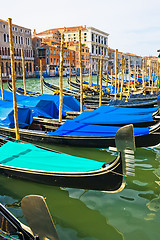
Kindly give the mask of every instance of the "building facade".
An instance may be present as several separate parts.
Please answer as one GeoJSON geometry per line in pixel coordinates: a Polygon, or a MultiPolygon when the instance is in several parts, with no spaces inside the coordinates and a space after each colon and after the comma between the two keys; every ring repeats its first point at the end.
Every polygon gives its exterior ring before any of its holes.
{"type": "Polygon", "coordinates": [[[79,30],[81,30],[81,38],[82,44],[88,47],[90,56],[90,62],[92,66],[92,69],[95,73],[97,70],[97,63],[99,59],[103,56],[103,71],[107,71],[108,61],[108,38],[109,34],[102,31],[93,27],[79,26],[75,26],[77,27],[69,27],[59,28],[47,30],[43,32],[37,34],[37,36],[42,37],[47,37],[52,36],[55,32],[64,33],[64,38],[65,42],[75,42],[79,41],[79,30]]]}
{"type": "MultiPolygon", "coordinates": [[[[33,49],[35,60],[35,72],[39,71],[40,63],[40,59],[42,59],[43,71],[46,71],[46,74],[50,76],[54,76],[59,74],[60,58],[60,43],[54,42],[53,39],[45,38],[42,39],[35,37],[33,39],[33,49]]],[[[68,73],[70,69],[70,66],[73,70],[75,67],[75,54],[74,50],[64,47],[63,56],[63,67],[64,73],[68,73]]]]}
{"type": "MultiPolygon", "coordinates": [[[[81,49],[82,51],[81,55],[82,63],[83,71],[84,73],[88,73],[89,71],[90,57],[89,48],[83,44],[82,45],[81,49]]],[[[69,41],[71,42],[66,42],[65,44],[67,48],[74,51],[75,53],[75,62],[74,67],[75,65],[75,71],[78,72],[79,72],[80,68],[79,53],[79,42],[75,42],[71,41],[73,42],[69,41]]]]}
{"type": "MultiPolygon", "coordinates": [[[[22,76],[22,65],[21,48],[23,49],[25,60],[26,70],[26,74],[29,76],[33,74],[33,64],[34,60],[33,56],[32,41],[31,29],[26,28],[13,24],[12,23],[13,41],[14,46],[15,62],[15,72],[17,77],[22,76]]],[[[2,61],[2,77],[7,77],[11,76],[11,63],[10,52],[9,37],[9,33],[8,22],[0,19],[0,53],[2,61]]]]}

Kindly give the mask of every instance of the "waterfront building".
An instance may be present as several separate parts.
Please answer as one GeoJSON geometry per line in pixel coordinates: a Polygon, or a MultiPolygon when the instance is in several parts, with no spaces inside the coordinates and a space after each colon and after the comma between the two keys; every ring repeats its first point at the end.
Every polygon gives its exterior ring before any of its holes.
{"type": "Polygon", "coordinates": [[[130,56],[130,59],[131,69],[133,69],[136,61],[136,65],[137,65],[139,69],[142,69],[142,56],[139,56],[135,54],[129,53],[124,53],[124,57],[127,61],[127,68],[128,66],[128,61],[130,56]]]}
{"type": "Polygon", "coordinates": [[[150,65],[152,68],[156,68],[157,66],[157,62],[159,62],[159,58],[156,56],[147,56],[143,57],[144,60],[148,68],[150,65]]]}
{"type": "MultiPolygon", "coordinates": [[[[126,68],[127,72],[129,70],[128,67],[129,57],[130,59],[131,69],[135,68],[134,67],[135,62],[136,62],[136,66],[138,66],[140,70],[142,67],[142,57],[131,53],[125,53],[118,51],[117,58],[117,66],[118,68],[121,67],[122,61],[122,59],[126,59],[126,68]]],[[[109,71],[110,73],[112,68],[113,70],[113,74],[115,71],[115,49],[109,48],[108,49],[108,63],[109,71]]]]}
{"type": "MultiPolygon", "coordinates": [[[[108,49],[108,69],[109,73],[111,73],[111,69],[112,69],[114,74],[115,70],[115,49],[109,48],[108,49]]],[[[122,63],[122,59],[124,59],[124,53],[119,51],[118,50],[117,59],[117,68],[121,67],[122,63]]]]}
{"type": "MultiPolygon", "coordinates": [[[[42,59],[42,63],[43,71],[45,71],[47,76],[54,76],[59,74],[60,58],[60,42],[54,42],[53,39],[47,38],[46,39],[44,38],[42,39],[38,37],[34,37],[33,40],[33,46],[35,61],[35,72],[37,72],[39,71],[40,63],[40,59],[42,59]]],[[[64,48],[63,55],[64,61],[63,63],[64,73],[68,73],[70,69],[70,66],[73,70],[75,66],[75,52],[72,50],[65,47],[64,48]]]]}
{"type": "MultiPolygon", "coordinates": [[[[34,60],[33,56],[32,41],[31,29],[26,28],[18,25],[12,24],[13,40],[14,47],[15,61],[15,72],[17,77],[23,76],[22,75],[22,66],[21,47],[23,50],[25,59],[26,71],[26,75],[31,76],[33,73],[33,66],[34,60]]],[[[8,22],[1,19],[0,20],[0,53],[2,61],[2,77],[10,77],[11,75],[11,63],[10,52],[9,37],[9,33],[8,22]]]]}
{"type": "Polygon", "coordinates": [[[109,34],[93,27],[88,27],[85,25],[86,26],[82,26],[68,27],[51,29],[37,34],[38,37],[45,38],[51,36],[57,31],[61,32],[59,33],[64,33],[65,42],[75,42],[79,41],[79,35],[78,33],[81,28],[81,34],[82,44],[83,44],[89,48],[90,58],[90,62],[92,66],[92,69],[95,73],[97,70],[97,61],[101,58],[99,57],[103,56],[103,71],[107,71],[108,61],[108,38],[109,34]]]}
{"type": "MultiPolygon", "coordinates": [[[[66,42],[65,45],[68,49],[73,50],[75,53],[75,71],[78,72],[79,72],[80,67],[79,56],[79,44],[78,40],[77,42],[69,41],[71,42],[66,42]]],[[[84,73],[88,73],[89,71],[90,57],[89,48],[83,44],[82,45],[82,55],[81,53],[82,59],[82,63],[83,71],[84,73]]]]}

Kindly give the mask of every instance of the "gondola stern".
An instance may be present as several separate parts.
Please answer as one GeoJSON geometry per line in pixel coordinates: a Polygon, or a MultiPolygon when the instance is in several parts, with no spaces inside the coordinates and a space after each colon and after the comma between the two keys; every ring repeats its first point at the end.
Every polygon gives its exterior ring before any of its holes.
{"type": "Polygon", "coordinates": [[[135,176],[135,167],[134,152],[136,148],[135,145],[135,141],[133,129],[133,125],[131,124],[129,125],[127,125],[119,129],[116,134],[115,140],[117,151],[120,152],[122,158],[123,164],[123,175],[125,176],[129,175],[130,176],[135,176]]]}

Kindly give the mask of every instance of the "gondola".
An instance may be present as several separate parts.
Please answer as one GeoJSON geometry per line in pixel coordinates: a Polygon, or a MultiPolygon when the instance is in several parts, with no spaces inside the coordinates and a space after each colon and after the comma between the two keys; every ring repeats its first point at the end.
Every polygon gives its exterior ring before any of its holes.
{"type": "Polygon", "coordinates": [[[149,108],[157,106],[157,99],[155,100],[138,101],[137,99],[137,101],[135,100],[131,101],[131,98],[129,101],[121,100],[110,100],[108,103],[109,106],[127,107],[128,108],[149,108]]]}
{"type": "MultiPolygon", "coordinates": [[[[115,147],[115,135],[116,131],[121,127],[118,126],[102,126],[98,125],[98,126],[93,125],[81,124],[77,124],[78,126],[72,124],[72,120],[68,120],[62,123],[56,122],[51,123],[47,124],[46,121],[42,122],[38,120],[37,123],[34,119],[33,123],[29,127],[19,130],[20,134],[20,138],[25,141],[32,142],[36,142],[53,144],[58,145],[66,145],[84,147],[105,148],[110,146],[115,147]],[[64,128],[67,128],[67,130],[63,131],[64,128]],[[98,128],[98,130],[94,131],[98,128]]],[[[156,145],[160,143],[160,121],[152,126],[148,127],[140,128],[134,127],[135,138],[136,146],[139,147],[147,147],[156,145]]],[[[4,127],[0,126],[0,134],[4,136],[8,136],[15,137],[15,132],[14,128],[4,127]]]]}
{"type": "MultiPolygon", "coordinates": [[[[150,109],[134,109],[134,115],[132,108],[128,109],[116,107],[103,106],[99,108],[94,111],[84,111],[79,117],[69,120],[64,119],[61,123],[56,119],[47,118],[50,112],[42,112],[43,107],[42,105],[42,109],[33,106],[33,101],[32,107],[28,106],[22,101],[23,104],[18,105],[18,115],[20,130],[21,138],[28,141],[45,142],[56,144],[63,144],[80,146],[93,147],[103,147],[114,146],[114,140],[116,132],[121,126],[131,123],[133,123],[135,127],[134,127],[137,145],[138,147],[155,145],[159,143],[159,137],[158,133],[160,125],[158,115],[158,107],[150,109]],[[76,118],[81,118],[82,115],[91,114],[96,116],[95,121],[92,117],[92,122],[83,122],[83,119],[79,120],[76,118]],[[43,114],[44,117],[40,118],[39,114],[43,114]],[[32,110],[35,112],[33,121],[33,117],[32,110]],[[128,111],[130,110],[130,114],[127,118],[128,111]],[[37,119],[35,114],[38,114],[37,119]],[[115,110],[120,112],[118,114],[115,110]],[[110,114],[108,115],[108,110],[110,114]],[[112,112],[114,113],[112,117],[112,112]]],[[[14,126],[13,107],[11,102],[1,101],[1,109],[2,113],[0,117],[0,133],[6,136],[14,136],[14,126]]]]}
{"type": "Polygon", "coordinates": [[[11,83],[12,79],[13,78],[2,78],[3,83],[4,82],[6,82],[10,81],[11,83]]]}
{"type": "Polygon", "coordinates": [[[55,227],[44,198],[42,196],[34,195],[29,195],[25,197],[24,197],[21,202],[21,207],[26,220],[29,224],[29,227],[20,222],[5,206],[0,203],[0,239],[13,240],[25,240],[46,239],[50,239],[59,240],[59,238],[55,227]],[[45,220],[45,225],[44,223],[45,220]]]}
{"type": "Polygon", "coordinates": [[[135,148],[134,140],[133,127],[132,125],[127,125],[118,130],[115,137],[116,147],[119,153],[115,160],[106,163],[84,158],[72,156],[65,154],[56,152],[52,150],[48,150],[28,143],[20,142],[13,142],[6,138],[1,137],[0,140],[1,145],[0,150],[0,173],[5,175],[28,180],[50,185],[82,189],[97,190],[108,192],[120,192],[125,186],[126,178],[126,174],[132,174],[134,171],[134,165],[128,168],[126,163],[130,161],[124,153],[128,153],[128,149],[132,150],[132,155],[135,148]]]}
{"type": "MultiPolygon", "coordinates": [[[[58,91],[60,90],[59,86],[55,85],[56,84],[51,84],[45,81],[43,77],[43,82],[44,86],[50,90],[55,92],[55,91],[59,90],[58,91]]],[[[73,97],[78,97],[80,95],[78,91],[77,92],[66,88],[63,88],[63,94],[68,95],[75,96],[73,97]]]]}
{"type": "MultiPolygon", "coordinates": [[[[40,94],[41,93],[29,91],[26,91],[26,95],[29,96],[39,96],[40,94]]],[[[20,88],[16,88],[16,93],[22,95],[24,95],[24,89],[19,87],[20,88]]],[[[13,88],[12,90],[12,85],[8,80],[7,84],[8,82],[8,87],[11,92],[12,92],[13,88]]]]}

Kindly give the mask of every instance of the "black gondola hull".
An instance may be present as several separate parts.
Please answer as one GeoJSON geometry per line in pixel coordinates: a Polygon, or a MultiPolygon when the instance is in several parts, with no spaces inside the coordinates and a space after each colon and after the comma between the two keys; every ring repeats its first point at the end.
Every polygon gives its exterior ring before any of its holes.
{"type": "Polygon", "coordinates": [[[50,173],[27,170],[17,169],[10,167],[6,167],[2,165],[0,165],[0,173],[11,177],[19,178],[36,182],[51,185],[63,187],[67,187],[74,188],[83,189],[98,190],[110,192],[116,192],[122,190],[125,184],[123,184],[125,181],[125,177],[123,177],[123,169],[121,157],[114,166],[110,169],[106,168],[99,170],[87,173],[79,173],[75,174],[63,173],[53,173],[55,172],[50,173]]]}
{"type": "MultiPolygon", "coordinates": [[[[96,137],[68,136],[54,136],[48,135],[43,132],[38,131],[26,130],[20,129],[20,136],[21,140],[32,142],[38,142],[54,144],[63,145],[68,145],[85,147],[106,148],[110,146],[116,147],[115,146],[115,138],[113,137],[96,137]]],[[[135,142],[137,147],[145,147],[152,146],[156,145],[160,143],[160,132],[154,132],[147,135],[143,135],[135,136],[135,142]]],[[[15,137],[15,133],[14,129],[2,128],[0,128],[0,133],[4,136],[8,136],[15,137]]]]}

